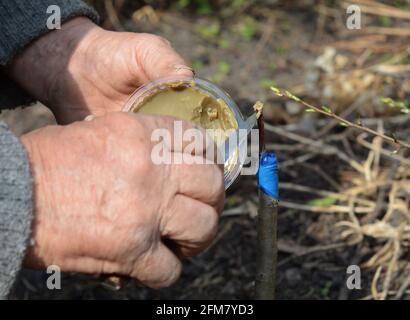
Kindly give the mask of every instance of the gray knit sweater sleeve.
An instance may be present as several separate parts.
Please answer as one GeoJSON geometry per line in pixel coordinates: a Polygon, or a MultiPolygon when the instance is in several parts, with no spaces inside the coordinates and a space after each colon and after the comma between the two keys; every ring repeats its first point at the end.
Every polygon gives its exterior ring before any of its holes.
{"type": "Polygon", "coordinates": [[[85,16],[98,23],[98,16],[95,11],[80,0],[0,0],[0,110],[11,108],[18,106],[31,104],[34,100],[22,90],[2,73],[1,68],[7,65],[13,58],[17,54],[25,48],[32,41],[42,35],[50,31],[47,27],[47,20],[51,15],[47,12],[47,8],[52,5],[56,5],[60,7],[61,11],[61,23],[63,23],[71,18],[79,16],[85,16]]]}
{"type": "Polygon", "coordinates": [[[0,299],[5,299],[15,279],[17,273],[20,269],[25,252],[30,236],[32,217],[32,186],[31,175],[28,161],[24,147],[13,134],[9,131],[4,123],[0,122],[0,299]]]}
{"type": "MultiPolygon", "coordinates": [[[[32,184],[29,164],[24,148],[17,138],[0,121],[0,299],[6,298],[21,266],[30,236],[32,217],[32,184]]],[[[2,73],[2,67],[7,66],[17,54],[23,50],[31,42],[48,31],[46,23],[48,17],[47,8],[51,5],[58,5],[61,10],[61,22],[63,23],[73,17],[80,16],[86,16],[97,22],[98,17],[95,11],[79,0],[0,0],[0,110],[30,104],[33,100],[14,83],[2,73]]]]}

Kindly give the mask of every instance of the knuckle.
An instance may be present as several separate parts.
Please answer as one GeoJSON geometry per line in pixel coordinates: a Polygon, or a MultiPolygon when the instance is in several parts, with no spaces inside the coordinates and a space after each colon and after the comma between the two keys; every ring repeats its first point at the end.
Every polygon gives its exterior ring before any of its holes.
{"type": "MultiPolygon", "coordinates": [[[[171,260],[164,263],[162,269],[161,267],[162,272],[147,272],[146,278],[141,281],[151,288],[157,289],[168,287],[175,283],[179,278],[182,272],[182,265],[179,259],[169,259],[171,260]]],[[[152,257],[152,259],[160,259],[157,257],[152,257]]]]}
{"type": "Polygon", "coordinates": [[[202,245],[202,249],[205,249],[208,244],[215,238],[217,232],[218,226],[218,222],[219,220],[218,215],[214,208],[206,205],[206,209],[203,210],[201,218],[201,227],[198,233],[197,232],[197,237],[196,242],[202,245]]]}
{"type": "Polygon", "coordinates": [[[155,37],[157,42],[167,46],[171,46],[171,43],[165,38],[161,36],[156,35],[155,37]]]}
{"type": "Polygon", "coordinates": [[[180,277],[182,272],[182,265],[180,261],[179,260],[175,260],[175,262],[171,265],[169,267],[169,273],[164,277],[160,283],[161,287],[168,287],[175,283],[180,277]]]}
{"type": "Polygon", "coordinates": [[[222,170],[216,165],[214,164],[209,166],[211,166],[211,172],[210,174],[212,179],[212,183],[209,189],[209,195],[211,204],[216,205],[218,205],[217,207],[218,211],[221,209],[218,204],[220,204],[224,199],[224,179],[222,170]]]}
{"type": "Polygon", "coordinates": [[[170,44],[170,42],[166,39],[160,36],[153,34],[148,33],[144,33],[139,36],[143,37],[143,40],[148,42],[151,45],[164,45],[169,46],[170,44]]]}
{"type": "Polygon", "coordinates": [[[120,148],[121,152],[121,156],[116,158],[122,159],[127,163],[136,163],[138,170],[147,172],[151,167],[151,147],[149,130],[145,127],[143,121],[138,121],[138,116],[120,112],[118,113],[113,113],[107,116],[107,126],[116,139],[111,139],[116,149],[120,148]]]}
{"type": "MultiPolygon", "coordinates": [[[[133,163],[134,164],[135,172],[139,178],[142,175],[146,176],[152,173],[153,168],[153,164],[151,160],[151,156],[150,151],[148,147],[144,145],[141,146],[143,147],[139,146],[137,151],[133,152],[132,159],[129,159],[129,163],[133,163]]],[[[141,182],[145,182],[145,179],[142,179],[141,182]]],[[[143,187],[142,184],[141,187],[143,187]]]]}
{"type": "Polygon", "coordinates": [[[105,117],[108,124],[112,129],[126,133],[133,132],[133,130],[137,125],[138,127],[138,122],[134,116],[128,113],[122,112],[116,112],[108,114],[105,117]],[[126,130],[123,129],[126,128],[126,130]]]}

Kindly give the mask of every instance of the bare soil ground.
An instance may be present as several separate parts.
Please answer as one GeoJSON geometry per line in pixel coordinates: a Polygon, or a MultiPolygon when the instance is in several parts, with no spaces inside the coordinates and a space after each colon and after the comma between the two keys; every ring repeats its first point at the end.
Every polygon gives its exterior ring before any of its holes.
{"type": "MultiPolygon", "coordinates": [[[[380,132],[393,133],[399,139],[408,140],[410,117],[382,104],[379,98],[387,96],[408,103],[410,96],[410,73],[386,67],[409,65],[410,49],[409,36],[380,35],[380,31],[367,34],[365,28],[361,31],[349,31],[345,26],[346,8],[333,1],[261,1],[260,5],[253,4],[214,9],[210,14],[198,13],[198,6],[180,9],[165,6],[153,12],[149,7],[138,11],[138,6],[127,3],[115,12],[120,22],[120,26],[101,2],[98,7],[104,14],[106,27],[159,34],[170,40],[174,47],[193,64],[198,76],[210,79],[220,84],[243,107],[249,107],[257,99],[265,102],[265,121],[274,127],[267,132],[268,147],[276,151],[280,160],[281,202],[278,223],[279,259],[277,297],[281,299],[314,299],[409,298],[410,253],[408,245],[410,186],[409,159],[405,149],[393,154],[394,148],[369,135],[359,137],[360,132],[339,125],[314,113],[306,113],[298,103],[275,96],[269,86],[283,87],[317,105],[330,105],[333,111],[355,121],[359,119],[380,132]],[[346,269],[353,264],[362,266],[362,290],[347,290],[346,285],[346,269]]],[[[139,287],[130,280],[125,280],[120,290],[115,290],[100,276],[65,274],[62,280],[62,290],[49,291],[45,286],[47,274],[28,270],[23,272],[14,297],[22,299],[252,299],[255,261],[257,190],[254,177],[244,176],[228,191],[225,212],[221,219],[219,236],[211,247],[201,256],[185,260],[182,279],[169,289],[153,290],[139,287]]],[[[55,121],[45,106],[36,106],[28,109],[7,112],[1,115],[19,134],[55,121]]],[[[409,30],[410,20],[398,18],[388,11],[384,15],[366,15],[363,24],[392,29],[409,30]]],[[[398,8],[406,12],[409,2],[403,1],[398,8]]]]}

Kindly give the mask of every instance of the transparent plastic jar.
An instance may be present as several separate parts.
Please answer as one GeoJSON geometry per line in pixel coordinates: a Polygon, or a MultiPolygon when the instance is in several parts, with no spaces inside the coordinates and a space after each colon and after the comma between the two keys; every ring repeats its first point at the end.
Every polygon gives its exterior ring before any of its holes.
{"type": "MultiPolygon", "coordinates": [[[[233,100],[224,90],[207,80],[196,77],[176,76],[177,77],[165,78],[156,80],[138,88],[130,97],[122,110],[126,112],[138,112],[138,108],[145,99],[163,88],[169,88],[171,84],[176,84],[188,87],[193,86],[209,95],[215,99],[222,99],[231,111],[237,123],[237,129],[244,129],[249,133],[255,123],[255,119],[246,119],[235,102],[233,100]]],[[[225,160],[224,171],[224,176],[225,190],[233,183],[240,173],[246,158],[247,150],[247,139],[241,139],[236,145],[230,146],[227,152],[230,156],[225,160]]]]}

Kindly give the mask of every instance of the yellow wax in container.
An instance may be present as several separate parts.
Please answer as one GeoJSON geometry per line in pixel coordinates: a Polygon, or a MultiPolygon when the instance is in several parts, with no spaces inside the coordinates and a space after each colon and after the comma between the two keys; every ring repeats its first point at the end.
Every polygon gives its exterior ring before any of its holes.
{"type": "Polygon", "coordinates": [[[233,113],[227,105],[222,99],[216,99],[208,93],[195,86],[194,82],[189,84],[176,82],[158,86],[158,88],[154,87],[150,93],[135,103],[132,108],[132,112],[139,112],[149,114],[166,115],[173,116],[180,119],[192,122],[205,129],[217,129],[212,131],[213,135],[212,137],[217,145],[221,145],[228,136],[230,130],[238,128],[238,124],[233,113]]]}

